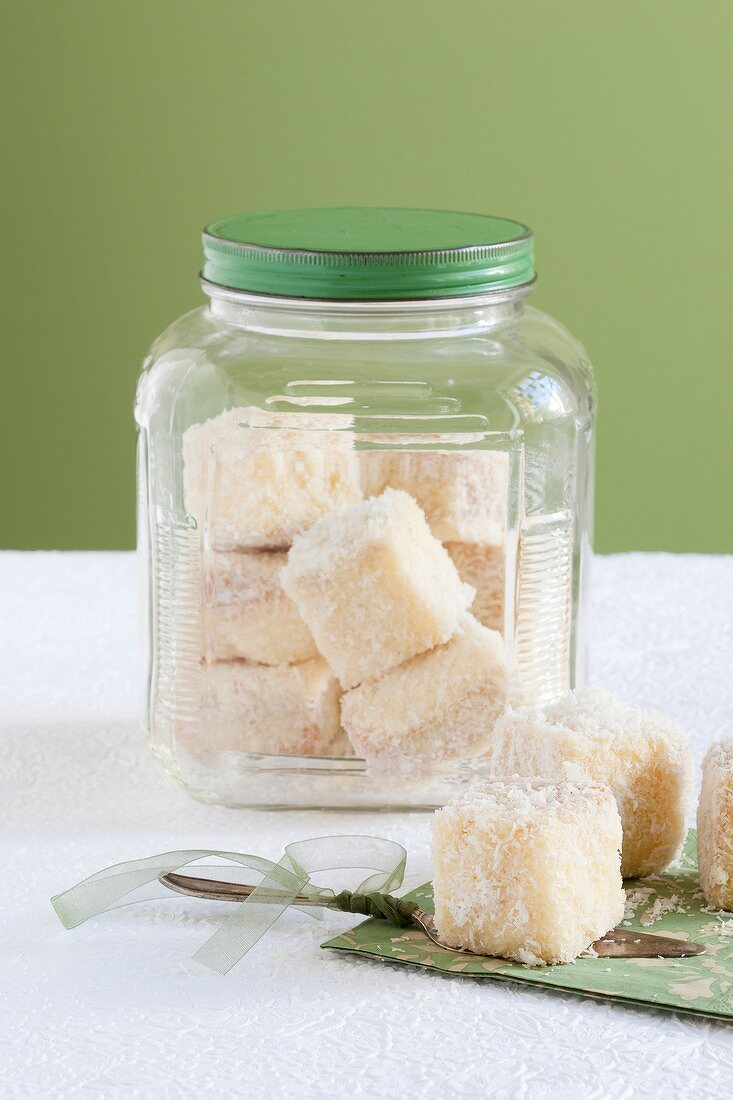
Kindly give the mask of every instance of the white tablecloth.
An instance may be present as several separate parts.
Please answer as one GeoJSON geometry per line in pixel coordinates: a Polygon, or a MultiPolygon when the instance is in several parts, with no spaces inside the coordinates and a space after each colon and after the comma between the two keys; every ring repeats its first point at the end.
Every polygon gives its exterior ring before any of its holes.
{"type": "MultiPolygon", "coordinates": [[[[208,847],[255,852],[277,859],[288,840],[333,833],[372,833],[400,840],[410,850],[407,887],[428,879],[430,815],[237,812],[193,803],[167,785],[154,765],[136,721],[140,680],[135,562],[125,553],[0,554],[0,619],[2,879],[0,899],[0,1095],[14,1098],[241,1096],[283,1098],[413,1096],[617,1098],[725,1096],[733,1084],[733,1029],[727,1025],[503,983],[446,977],[319,950],[319,942],[356,919],[329,913],[323,924],[289,913],[227,978],[208,973],[189,960],[223,910],[212,904],[173,898],[103,916],[72,932],[63,932],[47,902],[50,896],[109,863],[170,849],[208,847]]],[[[733,730],[733,558],[635,554],[597,560],[595,571],[593,677],[633,702],[660,708],[687,729],[699,760],[708,742],[733,730]]]]}

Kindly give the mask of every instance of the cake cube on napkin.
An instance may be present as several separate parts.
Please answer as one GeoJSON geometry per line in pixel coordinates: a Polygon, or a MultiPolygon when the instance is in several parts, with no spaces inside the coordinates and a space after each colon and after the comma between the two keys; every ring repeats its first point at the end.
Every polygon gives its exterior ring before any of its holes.
{"type": "Polygon", "coordinates": [[[432,535],[420,508],[406,493],[389,489],[382,496],[353,505],[338,514],[323,518],[293,542],[282,577],[283,590],[294,601],[313,636],[319,651],[332,667],[345,689],[380,675],[414,655],[447,641],[456,630],[460,615],[471,603],[475,591],[463,583],[445,548],[432,535]]]}
{"type": "Polygon", "coordinates": [[[285,551],[247,551],[242,552],[211,552],[208,562],[204,607],[205,654],[208,659],[226,660],[239,659],[270,665],[295,663],[318,656],[314,640],[293,602],[284,593],[279,576],[288,558],[285,551]]]}
{"type": "Polygon", "coordinates": [[[426,763],[469,758],[485,752],[491,743],[494,725],[506,703],[507,681],[504,645],[501,635],[481,625],[467,612],[461,619],[455,636],[448,641],[389,670],[379,678],[366,681],[342,697],[342,722],[357,753],[371,765],[394,767],[401,762],[426,763]]]}
{"type": "Polygon", "coordinates": [[[505,538],[509,465],[507,453],[481,450],[459,451],[403,451],[394,450],[366,450],[359,453],[362,471],[362,488],[366,497],[380,494],[388,487],[403,490],[413,496],[424,512],[433,534],[442,541],[477,543],[500,546],[505,538]]]}
{"type": "Polygon", "coordinates": [[[454,542],[447,542],[445,546],[463,581],[475,589],[476,595],[470,609],[472,614],[484,625],[492,629],[502,631],[504,626],[504,589],[505,551],[504,547],[454,542]]]}
{"type": "Polygon", "coordinates": [[[600,688],[590,687],[568,696],[543,711],[526,708],[508,709],[495,728],[490,759],[492,775],[540,775],[548,779],[591,780],[608,785],[616,797],[623,826],[622,872],[625,878],[659,873],[676,858],[685,839],[693,778],[692,754],[684,734],[676,725],[659,714],[632,707],[600,688]]]}
{"type": "Polygon", "coordinates": [[[707,903],[715,908],[733,911],[733,736],[710,747],[704,759],[702,767],[702,783],[697,815],[697,841],[700,884],[707,903]]]}
{"type": "Polygon", "coordinates": [[[449,946],[516,960],[530,966],[570,962],[622,920],[626,901],[620,872],[621,823],[614,797],[608,788],[599,784],[580,784],[515,777],[487,782],[463,793],[435,814],[433,842],[435,921],[442,940],[449,946]]]}
{"type": "Polygon", "coordinates": [[[204,686],[203,725],[202,732],[206,747],[213,750],[292,755],[325,755],[340,736],[339,690],[337,682],[324,660],[317,658],[297,664],[270,667],[238,661],[212,664],[203,670],[204,686]]]}
{"type": "Polygon", "coordinates": [[[257,409],[235,408],[205,422],[191,426],[184,433],[183,442],[185,506],[207,538],[210,545],[219,550],[285,548],[315,520],[360,499],[359,466],[353,447],[353,433],[335,429],[341,421],[351,422],[349,418],[328,414],[269,414],[257,409]]]}

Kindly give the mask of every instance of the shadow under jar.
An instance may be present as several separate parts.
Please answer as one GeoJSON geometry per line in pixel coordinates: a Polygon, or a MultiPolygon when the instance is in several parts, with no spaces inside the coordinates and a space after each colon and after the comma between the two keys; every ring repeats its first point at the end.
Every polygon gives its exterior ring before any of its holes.
{"type": "Polygon", "coordinates": [[[506,699],[544,705],[584,682],[585,607],[591,551],[594,382],[584,349],[558,323],[526,304],[534,279],[532,235],[517,222],[482,215],[405,209],[342,208],[243,215],[212,224],[204,233],[203,306],[183,316],[161,335],[146,358],[137,396],[139,546],[145,569],[148,682],[146,721],[155,755],[171,779],[196,798],[229,805],[280,808],[432,808],[484,773],[491,728],[506,699]]]}

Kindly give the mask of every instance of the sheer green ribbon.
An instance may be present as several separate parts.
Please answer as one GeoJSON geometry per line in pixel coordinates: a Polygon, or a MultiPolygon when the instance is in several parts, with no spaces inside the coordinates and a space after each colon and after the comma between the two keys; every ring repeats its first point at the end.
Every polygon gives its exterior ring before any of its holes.
{"type": "Polygon", "coordinates": [[[407,857],[405,849],[398,843],[381,838],[364,836],[330,836],[301,841],[287,845],[279,863],[251,854],[201,849],[174,851],[117,864],[100,871],[50,900],[64,928],[71,929],[106,911],[142,901],[171,897],[171,891],[158,880],[160,875],[180,870],[202,859],[215,857],[237,864],[262,876],[260,883],[248,898],[237,904],[212,935],[197,951],[193,957],[207,967],[224,975],[256,944],[300,894],[327,907],[336,897],[334,889],[314,886],[311,881],[312,875],[331,870],[368,870],[372,872],[355,888],[357,893],[388,892],[402,885],[407,857]]]}

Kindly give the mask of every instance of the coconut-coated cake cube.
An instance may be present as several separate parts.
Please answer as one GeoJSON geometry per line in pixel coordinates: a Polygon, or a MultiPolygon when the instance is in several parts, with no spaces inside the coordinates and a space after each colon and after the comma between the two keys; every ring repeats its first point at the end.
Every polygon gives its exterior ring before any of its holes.
{"type": "Polygon", "coordinates": [[[433,840],[435,919],[442,940],[452,947],[466,948],[476,953],[510,958],[530,966],[570,962],[623,920],[625,900],[620,869],[621,824],[614,797],[606,786],[513,777],[484,783],[461,794],[435,814],[433,840]]]}
{"type": "Polygon", "coordinates": [[[340,736],[340,692],[336,680],[323,659],[318,658],[293,665],[267,666],[238,661],[214,663],[203,669],[204,684],[201,717],[201,734],[207,748],[214,750],[293,755],[325,755],[340,736]]]}
{"type": "Polygon", "coordinates": [[[282,589],[280,574],[287,560],[286,551],[212,552],[208,555],[203,613],[206,658],[221,660],[240,659],[271,665],[294,663],[318,656],[314,640],[294,604],[282,589]]]}
{"type": "Polygon", "coordinates": [[[407,493],[389,489],[382,496],[358,503],[335,515],[324,517],[294,541],[282,574],[283,589],[296,605],[314,637],[318,650],[331,666],[345,689],[380,675],[414,655],[447,641],[455,631],[461,614],[473,600],[474,590],[462,582],[446,550],[430,531],[421,509],[407,493]]]}
{"type": "Polygon", "coordinates": [[[443,542],[467,542],[501,546],[505,539],[509,464],[507,452],[474,450],[466,451],[404,451],[392,450],[366,450],[359,453],[362,470],[362,485],[365,496],[379,495],[387,487],[404,490],[413,496],[424,512],[433,534],[443,542]]]}
{"type": "Polygon", "coordinates": [[[183,436],[185,510],[194,517],[207,542],[217,550],[288,548],[293,538],[322,516],[361,499],[359,467],[351,431],[335,430],[340,422],[351,422],[349,417],[327,414],[269,414],[257,409],[234,408],[205,422],[188,427],[183,436]]]}
{"type": "Polygon", "coordinates": [[[444,544],[462,579],[476,590],[476,595],[470,609],[472,614],[484,625],[492,629],[503,631],[504,619],[505,548],[478,544],[450,542],[444,544]]]}
{"type": "Polygon", "coordinates": [[[702,767],[702,783],[697,813],[697,842],[699,877],[701,888],[709,905],[715,908],[733,911],[733,737],[712,745],[705,756],[702,767]]]}
{"type": "Polygon", "coordinates": [[[412,658],[346,693],[342,699],[342,721],[356,752],[371,764],[391,766],[403,760],[428,762],[468,758],[485,752],[491,743],[494,724],[506,703],[507,677],[504,645],[502,636],[480,624],[467,612],[461,619],[456,634],[447,642],[412,658]]]}
{"type": "Polygon", "coordinates": [[[632,707],[599,687],[592,686],[571,694],[543,711],[522,707],[508,710],[495,727],[490,760],[492,775],[541,775],[549,779],[590,780],[608,785],[616,797],[623,826],[623,848],[622,869],[624,877],[638,877],[660,872],[677,857],[685,838],[693,784],[693,761],[687,738],[675,724],[658,713],[632,707]]]}

